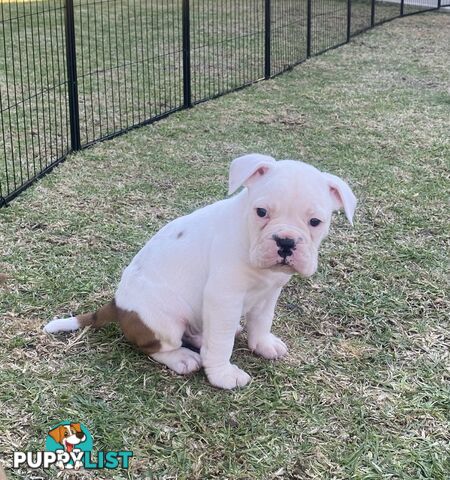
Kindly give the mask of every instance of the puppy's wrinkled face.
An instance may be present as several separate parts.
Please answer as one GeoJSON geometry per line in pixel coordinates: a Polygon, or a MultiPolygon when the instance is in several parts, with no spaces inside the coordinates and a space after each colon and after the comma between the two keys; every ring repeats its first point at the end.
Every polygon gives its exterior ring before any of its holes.
{"type": "Polygon", "coordinates": [[[356,200],[349,186],[340,178],[320,171],[314,167],[302,162],[287,160],[277,162],[273,158],[256,154],[250,154],[233,161],[230,171],[230,192],[241,184],[247,187],[248,202],[247,217],[250,245],[249,256],[250,264],[255,268],[268,269],[290,273],[296,272],[305,277],[313,275],[317,271],[319,246],[328,233],[333,210],[343,208],[351,224],[356,204],[356,200]]]}
{"type": "Polygon", "coordinates": [[[324,176],[313,168],[298,162],[289,162],[283,165],[279,162],[278,168],[274,169],[249,188],[249,211],[247,212],[250,238],[250,261],[253,267],[281,270],[291,273],[296,272],[305,277],[311,276],[317,270],[319,245],[328,233],[333,207],[328,185],[324,176]]]}

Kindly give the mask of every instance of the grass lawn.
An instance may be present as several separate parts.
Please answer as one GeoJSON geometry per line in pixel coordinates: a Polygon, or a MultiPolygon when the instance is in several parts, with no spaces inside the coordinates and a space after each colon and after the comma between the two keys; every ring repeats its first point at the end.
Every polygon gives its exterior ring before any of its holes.
{"type": "MultiPolygon", "coordinates": [[[[271,479],[447,479],[450,468],[449,430],[448,217],[447,198],[449,157],[450,79],[450,15],[432,13],[397,20],[355,38],[350,44],[310,60],[285,75],[176,114],[167,119],[71,156],[66,162],[0,212],[0,439],[6,468],[13,450],[41,450],[49,427],[66,418],[84,423],[94,436],[94,450],[134,450],[130,470],[79,474],[76,479],[271,479]],[[308,281],[294,277],[280,298],[274,329],[291,348],[287,359],[272,363],[249,354],[244,336],[238,340],[232,360],[252,375],[252,384],[238,391],[224,392],[210,387],[202,372],[187,378],[177,376],[127,345],[114,325],[102,330],[50,337],[42,333],[42,325],[52,316],[94,310],[112,297],[122,271],[149,236],[170,219],[225,196],[228,164],[233,157],[251,151],[304,160],[347,179],[360,200],[353,230],[339,214],[323,247],[319,272],[308,281]]],[[[31,471],[6,471],[10,479],[31,479],[31,471]]],[[[56,478],[56,470],[43,478],[56,478]]]]}

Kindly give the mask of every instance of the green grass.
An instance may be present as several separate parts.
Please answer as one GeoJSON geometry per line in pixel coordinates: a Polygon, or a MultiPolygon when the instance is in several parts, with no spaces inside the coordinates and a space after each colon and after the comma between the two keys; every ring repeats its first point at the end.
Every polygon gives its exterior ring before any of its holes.
{"type": "MultiPolygon", "coordinates": [[[[80,475],[76,478],[241,479],[447,479],[450,472],[448,362],[448,213],[446,205],[450,143],[448,134],[450,62],[445,46],[450,43],[450,15],[426,14],[392,22],[354,39],[350,44],[309,61],[285,75],[177,114],[163,121],[74,155],[0,213],[1,276],[0,311],[0,435],[7,468],[12,450],[42,449],[48,427],[66,417],[84,423],[93,433],[95,450],[133,449],[135,455],[130,470],[80,475]],[[360,201],[353,229],[337,214],[330,236],[322,248],[319,272],[310,280],[293,279],[280,297],[274,329],[291,348],[287,359],[272,363],[249,354],[244,337],[238,340],[232,359],[254,377],[249,387],[233,392],[221,392],[209,386],[202,372],[182,379],[126,345],[117,328],[46,337],[40,329],[52,316],[93,310],[111,298],[122,271],[147,238],[170,219],[225,196],[228,164],[234,156],[255,150],[282,158],[299,158],[348,179],[360,201]]],[[[8,472],[9,479],[30,478],[30,471],[8,472]]]]}

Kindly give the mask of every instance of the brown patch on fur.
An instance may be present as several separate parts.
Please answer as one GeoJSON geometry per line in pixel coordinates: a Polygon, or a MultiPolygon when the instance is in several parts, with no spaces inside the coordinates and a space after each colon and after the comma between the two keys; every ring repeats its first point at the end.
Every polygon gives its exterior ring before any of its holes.
{"type": "Polygon", "coordinates": [[[118,322],[127,340],[131,343],[135,344],[140,350],[149,355],[160,351],[161,344],[152,329],[145,325],[142,320],[136,312],[124,310],[116,306],[114,299],[94,313],[90,313],[77,316],[79,322],[81,327],[91,326],[94,328],[100,328],[112,322],[118,322]]]}
{"type": "Polygon", "coordinates": [[[161,344],[152,329],[149,328],[142,320],[136,312],[123,310],[117,307],[117,316],[119,324],[126,338],[129,342],[134,344],[148,356],[161,350],[161,344]]]}
{"type": "Polygon", "coordinates": [[[110,323],[118,321],[118,310],[115,303],[114,298],[112,301],[102,307],[94,313],[90,313],[77,316],[77,318],[80,324],[80,327],[92,326],[94,328],[100,328],[110,323]]]}

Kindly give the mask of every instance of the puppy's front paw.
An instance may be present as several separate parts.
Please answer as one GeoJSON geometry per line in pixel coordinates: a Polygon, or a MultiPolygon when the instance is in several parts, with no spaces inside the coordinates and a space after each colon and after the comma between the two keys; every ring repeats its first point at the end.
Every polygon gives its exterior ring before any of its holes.
{"type": "Polygon", "coordinates": [[[273,334],[269,334],[262,337],[255,339],[249,339],[249,346],[250,350],[263,357],[267,359],[276,359],[282,357],[287,354],[288,349],[284,342],[279,338],[273,334]]]}
{"type": "Polygon", "coordinates": [[[250,381],[251,377],[244,371],[240,369],[235,365],[231,364],[228,364],[221,367],[205,368],[206,375],[209,381],[213,386],[224,389],[231,389],[244,386],[250,381]]]}

